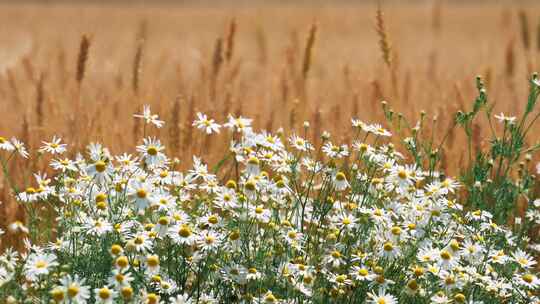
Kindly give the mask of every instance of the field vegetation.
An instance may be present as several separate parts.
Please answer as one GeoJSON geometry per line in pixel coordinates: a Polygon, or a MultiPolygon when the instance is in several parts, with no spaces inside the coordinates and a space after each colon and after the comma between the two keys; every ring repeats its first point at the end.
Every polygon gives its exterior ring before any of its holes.
{"type": "Polygon", "coordinates": [[[0,303],[239,303],[538,303],[540,286],[537,269],[540,214],[538,152],[540,145],[537,102],[540,92],[540,6],[527,2],[467,3],[439,1],[412,3],[357,3],[345,1],[335,3],[186,4],[145,7],[118,5],[2,5],[0,12],[0,154],[0,233],[0,303]]]}

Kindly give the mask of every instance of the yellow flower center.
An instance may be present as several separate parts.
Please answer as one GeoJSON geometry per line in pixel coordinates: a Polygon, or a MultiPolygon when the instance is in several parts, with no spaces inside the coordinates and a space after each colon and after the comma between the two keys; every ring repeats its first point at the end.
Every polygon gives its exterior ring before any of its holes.
{"type": "Polygon", "coordinates": [[[131,299],[131,298],[133,294],[133,289],[131,287],[127,286],[126,286],[121,289],[121,294],[124,299],[131,299]]]}
{"type": "Polygon", "coordinates": [[[408,288],[414,291],[416,291],[417,290],[419,286],[416,280],[413,279],[411,280],[407,283],[408,288]]]}
{"type": "Polygon", "coordinates": [[[287,234],[290,239],[296,239],[297,235],[298,234],[294,231],[289,231],[288,234],[287,234]]]}
{"type": "Polygon", "coordinates": [[[68,287],[67,292],[67,293],[70,298],[74,298],[75,297],[79,294],[80,290],[80,289],[77,285],[73,284],[72,284],[68,287]]]}
{"type": "Polygon", "coordinates": [[[138,236],[134,239],[134,243],[138,245],[140,245],[144,243],[144,238],[140,236],[138,236]]]}
{"type": "Polygon", "coordinates": [[[387,242],[383,245],[383,249],[386,251],[392,251],[394,248],[393,244],[389,242],[387,242]]]}
{"type": "Polygon", "coordinates": [[[153,293],[149,293],[151,294],[148,294],[147,299],[147,303],[149,304],[153,304],[158,303],[159,299],[157,295],[153,293]]]}
{"type": "Polygon", "coordinates": [[[250,191],[255,191],[256,187],[254,182],[252,181],[248,181],[247,183],[246,181],[245,188],[250,191]]]}
{"type": "Polygon", "coordinates": [[[111,246],[111,253],[115,255],[117,255],[121,253],[122,249],[123,248],[119,245],[116,244],[111,246]]]}
{"type": "Polygon", "coordinates": [[[97,194],[95,199],[97,203],[98,202],[104,202],[106,200],[107,196],[107,195],[103,193],[98,193],[100,194],[97,194]]]}
{"type": "Polygon", "coordinates": [[[345,174],[343,172],[339,172],[335,175],[337,176],[335,177],[337,181],[344,181],[346,178],[345,174]]]}
{"type": "Polygon", "coordinates": [[[341,284],[345,283],[345,281],[347,277],[346,275],[338,275],[336,278],[336,282],[341,284]]]}
{"type": "Polygon", "coordinates": [[[155,146],[151,146],[147,148],[147,153],[152,156],[153,156],[157,155],[158,151],[158,150],[155,146]]]}
{"type": "Polygon", "coordinates": [[[182,237],[186,238],[190,236],[192,232],[190,227],[186,225],[181,225],[183,226],[179,229],[178,234],[182,237]]]}
{"type": "Polygon", "coordinates": [[[96,171],[100,173],[104,172],[106,168],[106,164],[105,162],[100,160],[95,163],[95,167],[96,171]]]}
{"type": "Polygon", "coordinates": [[[214,215],[210,215],[212,216],[209,216],[208,221],[209,223],[213,224],[217,224],[218,222],[218,217],[214,215]]]}
{"type": "Polygon", "coordinates": [[[124,256],[120,256],[122,257],[117,258],[116,263],[117,266],[121,268],[124,268],[128,266],[129,262],[128,263],[128,258],[124,256]]]}
{"type": "Polygon", "coordinates": [[[147,262],[150,267],[157,267],[159,264],[159,258],[157,256],[153,255],[154,256],[150,256],[147,258],[147,262]]]}
{"type": "Polygon", "coordinates": [[[400,170],[398,173],[398,177],[401,179],[406,179],[408,176],[407,172],[404,170],[400,170]]]}
{"type": "Polygon", "coordinates": [[[461,303],[465,302],[466,298],[465,295],[461,293],[457,293],[454,297],[454,300],[459,303],[461,303]]]}
{"type": "Polygon", "coordinates": [[[444,250],[442,252],[441,250],[440,257],[444,260],[449,260],[451,259],[451,255],[448,251],[444,250]]]}
{"type": "Polygon", "coordinates": [[[112,293],[111,292],[107,287],[104,287],[100,289],[99,288],[98,295],[102,300],[106,300],[110,298],[112,293]]]}
{"type": "Polygon", "coordinates": [[[146,198],[147,194],[146,190],[142,189],[138,189],[136,193],[137,197],[142,199],[145,198],[146,198]]]}
{"type": "Polygon", "coordinates": [[[534,278],[535,277],[531,274],[526,274],[522,276],[523,281],[524,281],[530,284],[531,283],[533,282],[534,278]]]}
{"type": "Polygon", "coordinates": [[[169,223],[169,218],[165,216],[161,217],[160,217],[158,221],[159,224],[162,225],[168,225],[169,223]]]}
{"type": "Polygon", "coordinates": [[[274,303],[278,300],[277,299],[273,294],[270,293],[266,295],[264,299],[266,301],[264,302],[270,303],[274,303]]]}
{"type": "Polygon", "coordinates": [[[215,240],[216,239],[212,236],[209,235],[205,237],[205,243],[209,245],[213,244],[215,240]]]}
{"type": "Polygon", "coordinates": [[[40,260],[41,261],[37,261],[35,265],[37,267],[35,268],[41,269],[46,268],[48,264],[47,263],[46,261],[40,260]]]}
{"type": "Polygon", "coordinates": [[[64,292],[60,289],[58,288],[51,291],[51,295],[55,302],[60,302],[64,300],[64,292]]]}

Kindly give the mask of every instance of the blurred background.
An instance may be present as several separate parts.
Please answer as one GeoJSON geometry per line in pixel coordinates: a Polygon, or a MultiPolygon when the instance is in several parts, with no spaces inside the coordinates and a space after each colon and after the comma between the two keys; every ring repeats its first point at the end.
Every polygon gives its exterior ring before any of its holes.
{"type": "MultiPolygon", "coordinates": [[[[490,102],[495,103],[495,111],[518,116],[526,99],[529,74],[537,70],[540,59],[540,7],[538,1],[384,1],[321,0],[313,1],[257,0],[171,1],[163,0],[0,1],[0,136],[21,138],[33,151],[56,134],[70,144],[72,156],[90,142],[102,142],[114,152],[132,152],[144,135],[159,136],[171,156],[180,159],[182,168],[190,167],[192,154],[203,155],[206,161],[213,162],[223,158],[230,138],[226,132],[211,138],[205,137],[191,127],[196,111],[204,112],[223,123],[229,113],[256,118],[255,126],[273,131],[282,128],[303,134],[317,144],[322,130],[329,130],[340,143],[351,143],[355,135],[350,130],[350,117],[386,124],[381,104],[384,99],[395,114],[401,115],[413,126],[424,110],[430,122],[424,135],[439,138],[451,132],[444,150],[443,170],[456,174],[465,165],[464,135],[450,131],[455,111],[469,109],[476,95],[475,77],[480,74],[486,81],[490,102]],[[149,104],[167,123],[163,129],[143,131],[132,115],[141,111],[144,104],[149,104]],[[310,130],[304,131],[302,125],[305,120],[312,122],[310,130]]],[[[23,217],[9,200],[9,190],[0,177],[1,216],[7,219],[23,217]]],[[[48,171],[48,159],[34,159],[12,162],[13,169],[28,168],[37,171],[48,171]]],[[[474,125],[475,149],[482,148],[489,127],[485,121],[474,125]]],[[[31,172],[20,172],[16,182],[24,186],[31,172]]]]}

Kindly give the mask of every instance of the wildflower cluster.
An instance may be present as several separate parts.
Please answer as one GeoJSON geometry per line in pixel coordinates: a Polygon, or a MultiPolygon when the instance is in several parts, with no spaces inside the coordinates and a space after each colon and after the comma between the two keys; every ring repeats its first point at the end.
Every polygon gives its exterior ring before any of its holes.
{"type": "MultiPolygon", "coordinates": [[[[455,196],[459,183],[433,170],[425,170],[418,164],[408,164],[404,156],[387,140],[392,134],[381,126],[352,120],[357,135],[352,144],[336,144],[326,132],[319,147],[297,134],[289,136],[254,130],[249,119],[231,117],[223,126],[201,113],[194,125],[209,134],[228,128],[233,135],[229,155],[212,171],[199,157],[193,157],[193,167],[185,172],[177,170],[177,163],[166,155],[165,148],[157,138],[145,138],[135,154],[112,155],[103,145],[91,144],[85,154],[79,154],[73,159],[60,157],[68,148],[56,137],[39,151],[52,154],[51,166],[55,173],[53,178],[36,173],[35,185],[17,192],[17,201],[31,209],[46,204],[55,208],[55,240],[42,244],[33,236],[25,240],[25,254],[8,250],[0,256],[0,297],[13,303],[29,299],[42,303],[315,303],[538,303],[540,282],[535,267],[536,261],[528,251],[533,244],[524,237],[493,221],[489,211],[464,209],[455,196]]],[[[18,151],[24,158],[29,155],[19,141],[0,139],[0,148],[9,155],[18,151]]],[[[141,118],[159,127],[164,123],[146,109],[141,118]]],[[[30,228],[20,223],[22,234],[40,235],[30,220],[30,228]]],[[[538,221],[536,212],[528,216],[538,221]]],[[[7,158],[1,155],[4,168],[7,158]]]]}

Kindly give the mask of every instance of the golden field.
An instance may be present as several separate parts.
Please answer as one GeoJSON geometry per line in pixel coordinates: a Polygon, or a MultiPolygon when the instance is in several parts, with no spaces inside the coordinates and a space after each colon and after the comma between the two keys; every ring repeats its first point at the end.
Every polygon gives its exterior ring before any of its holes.
{"type": "MultiPolygon", "coordinates": [[[[202,155],[205,160],[216,161],[222,158],[211,151],[222,151],[230,136],[225,132],[211,140],[194,131],[190,124],[199,110],[223,123],[228,113],[254,118],[257,127],[275,130],[281,127],[303,133],[303,121],[311,121],[308,138],[327,130],[340,136],[343,142],[349,142],[350,119],[356,117],[368,122],[385,122],[381,102],[386,100],[395,113],[402,113],[413,125],[423,109],[427,113],[436,137],[442,138],[451,128],[455,111],[470,108],[476,93],[474,78],[481,74],[486,81],[490,101],[496,104],[495,111],[514,115],[526,100],[526,80],[540,61],[540,7],[529,4],[456,4],[435,1],[421,4],[383,4],[384,35],[377,31],[377,5],[348,3],[307,5],[220,5],[216,7],[198,5],[145,7],[74,5],[3,5],[0,10],[1,29],[0,34],[0,136],[21,138],[32,148],[39,148],[42,140],[57,135],[80,147],[90,142],[102,142],[114,152],[132,151],[143,135],[142,126],[133,119],[133,114],[141,111],[143,104],[147,104],[166,121],[165,127],[150,135],[160,135],[170,153],[189,166],[193,154],[202,155]],[[380,43],[382,34],[392,49],[388,53],[390,64],[384,61],[380,43]],[[87,36],[87,55],[81,54],[81,38],[87,36]],[[529,40],[524,42],[524,28],[529,40]]],[[[466,164],[463,134],[452,131],[445,152],[444,168],[453,173],[466,164]]],[[[2,224],[23,216],[8,200],[8,187],[3,187],[2,224]]],[[[476,146],[482,146],[481,135],[488,127],[479,123],[475,128],[476,146]]],[[[47,170],[45,159],[23,167],[36,170],[47,170]]],[[[21,182],[31,172],[17,172],[21,182]]]]}

